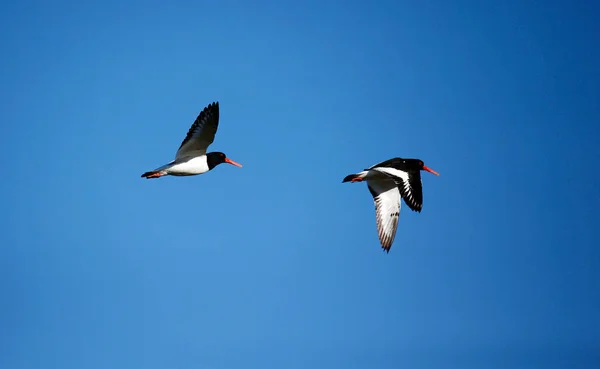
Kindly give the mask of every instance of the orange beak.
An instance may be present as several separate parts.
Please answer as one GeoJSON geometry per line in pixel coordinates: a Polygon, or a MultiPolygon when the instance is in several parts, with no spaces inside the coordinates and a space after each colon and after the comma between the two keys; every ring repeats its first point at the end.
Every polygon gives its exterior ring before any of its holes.
{"type": "Polygon", "coordinates": [[[233,165],[238,167],[242,167],[242,165],[234,161],[229,159],[230,158],[225,158],[225,162],[233,165]]]}
{"type": "Polygon", "coordinates": [[[437,176],[439,176],[439,174],[435,171],[431,169],[424,165],[423,166],[423,170],[427,171],[437,176]]]}

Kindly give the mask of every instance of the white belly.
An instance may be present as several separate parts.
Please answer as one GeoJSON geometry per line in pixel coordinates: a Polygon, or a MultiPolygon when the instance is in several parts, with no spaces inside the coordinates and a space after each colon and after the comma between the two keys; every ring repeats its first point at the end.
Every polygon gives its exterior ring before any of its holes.
{"type": "Polygon", "coordinates": [[[176,176],[195,175],[204,173],[209,170],[206,158],[206,156],[200,156],[191,159],[188,161],[176,164],[171,167],[167,170],[168,174],[176,176]]]}

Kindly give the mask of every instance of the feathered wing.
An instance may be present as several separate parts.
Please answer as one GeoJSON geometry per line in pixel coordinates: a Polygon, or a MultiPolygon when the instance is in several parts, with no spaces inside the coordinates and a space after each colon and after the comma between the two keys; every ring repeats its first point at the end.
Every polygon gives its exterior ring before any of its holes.
{"type": "Polygon", "coordinates": [[[414,172],[409,172],[408,178],[404,178],[398,183],[398,187],[404,202],[408,205],[410,209],[416,212],[421,212],[423,203],[422,183],[420,174],[419,170],[414,172]]]}
{"type": "Polygon", "coordinates": [[[400,194],[397,186],[394,180],[390,178],[384,178],[380,179],[371,179],[367,180],[368,187],[373,197],[376,211],[376,219],[378,234],[382,248],[386,251],[389,252],[395,237],[397,228],[400,210],[400,194]]]}
{"type": "Polygon", "coordinates": [[[408,172],[389,167],[379,167],[371,169],[383,173],[395,181],[400,192],[400,194],[404,201],[410,209],[416,212],[421,212],[423,200],[422,185],[420,171],[408,172]]]}
{"type": "Polygon", "coordinates": [[[209,145],[213,143],[218,128],[219,118],[219,102],[213,102],[204,108],[200,113],[190,128],[185,138],[182,142],[175,156],[176,159],[187,156],[197,156],[204,155],[209,145]]]}

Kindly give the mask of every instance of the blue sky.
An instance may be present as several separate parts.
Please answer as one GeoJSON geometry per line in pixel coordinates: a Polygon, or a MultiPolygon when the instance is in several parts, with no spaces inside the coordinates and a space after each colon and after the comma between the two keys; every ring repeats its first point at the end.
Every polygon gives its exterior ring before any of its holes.
{"type": "Polygon", "coordinates": [[[9,369],[50,368],[401,368],[592,368],[600,362],[600,253],[599,96],[598,6],[589,2],[458,1],[416,2],[227,1],[209,2],[14,2],[1,4],[0,119],[3,123],[0,242],[0,367],[9,369]],[[389,255],[382,252],[377,237],[373,200],[364,184],[341,184],[342,177],[394,156],[419,158],[441,175],[423,174],[424,208],[419,215],[402,206],[397,237],[389,255]],[[211,101],[220,101],[221,123],[212,150],[224,152],[245,167],[220,166],[205,176],[143,180],[139,175],[171,160],[198,112],[211,101]]]}

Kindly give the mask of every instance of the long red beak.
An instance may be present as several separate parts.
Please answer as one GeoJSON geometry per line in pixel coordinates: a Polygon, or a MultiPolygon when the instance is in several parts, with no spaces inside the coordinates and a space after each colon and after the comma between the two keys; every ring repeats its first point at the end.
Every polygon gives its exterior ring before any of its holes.
{"type": "Polygon", "coordinates": [[[234,161],[229,159],[230,158],[225,158],[225,162],[233,165],[238,167],[242,167],[242,165],[234,161]]]}
{"type": "Polygon", "coordinates": [[[430,168],[427,168],[429,167],[423,165],[423,170],[427,171],[437,176],[439,176],[439,173],[438,173],[430,168]]]}

